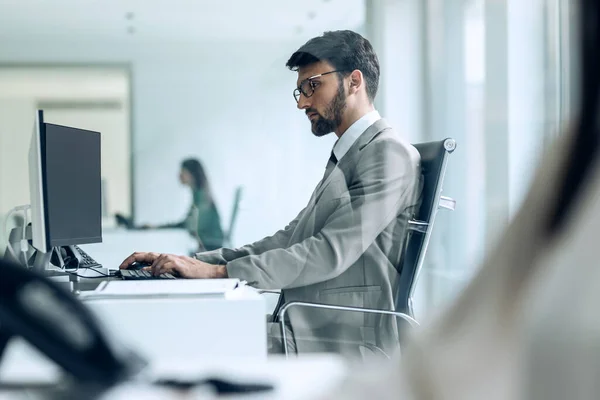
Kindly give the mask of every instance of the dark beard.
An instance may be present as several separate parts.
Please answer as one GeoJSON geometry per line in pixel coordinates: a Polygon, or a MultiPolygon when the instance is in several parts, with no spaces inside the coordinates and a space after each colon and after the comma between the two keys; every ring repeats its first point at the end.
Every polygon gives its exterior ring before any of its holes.
{"type": "Polygon", "coordinates": [[[333,100],[330,103],[325,112],[325,116],[319,115],[312,123],[312,133],[318,137],[324,136],[336,130],[342,122],[342,115],[346,107],[346,98],[342,82],[340,82],[337,93],[333,100]]]}

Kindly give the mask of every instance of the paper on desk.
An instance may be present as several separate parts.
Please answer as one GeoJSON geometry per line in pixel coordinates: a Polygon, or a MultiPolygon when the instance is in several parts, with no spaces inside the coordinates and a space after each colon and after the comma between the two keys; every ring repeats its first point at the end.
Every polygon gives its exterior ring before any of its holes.
{"type": "Polygon", "coordinates": [[[187,295],[210,294],[223,294],[234,289],[240,285],[239,279],[179,279],[175,280],[153,280],[107,281],[98,286],[90,295],[111,296],[137,296],[160,295],[187,295]]]}

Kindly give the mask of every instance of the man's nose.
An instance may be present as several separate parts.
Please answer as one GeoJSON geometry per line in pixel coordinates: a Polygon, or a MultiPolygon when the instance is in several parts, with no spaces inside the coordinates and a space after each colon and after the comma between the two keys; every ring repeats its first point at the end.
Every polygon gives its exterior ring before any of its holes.
{"type": "Polygon", "coordinates": [[[301,93],[298,100],[297,104],[297,108],[301,110],[304,109],[308,109],[310,106],[310,99],[305,96],[301,93]]]}

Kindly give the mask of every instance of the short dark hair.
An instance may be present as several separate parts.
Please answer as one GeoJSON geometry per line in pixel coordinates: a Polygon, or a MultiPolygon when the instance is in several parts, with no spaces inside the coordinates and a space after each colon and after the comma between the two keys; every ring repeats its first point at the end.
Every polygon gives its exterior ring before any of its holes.
{"type": "Polygon", "coordinates": [[[359,34],[349,30],[341,30],[337,31],[327,31],[322,35],[311,39],[292,54],[286,64],[289,69],[296,71],[300,68],[319,61],[325,61],[331,64],[335,69],[350,73],[354,70],[360,70],[365,78],[367,95],[372,103],[375,98],[378,89],[380,70],[379,61],[370,42],[359,34]]]}

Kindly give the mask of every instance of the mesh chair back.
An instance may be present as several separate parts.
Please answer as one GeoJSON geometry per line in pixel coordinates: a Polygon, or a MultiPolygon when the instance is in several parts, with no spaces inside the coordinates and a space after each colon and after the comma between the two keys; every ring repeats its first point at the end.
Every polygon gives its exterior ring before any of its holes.
{"type": "Polygon", "coordinates": [[[396,311],[405,313],[414,317],[412,306],[412,298],[415,286],[422,266],[440,201],[448,157],[456,147],[456,142],[452,139],[448,138],[440,141],[421,143],[413,146],[420,152],[423,181],[422,202],[416,218],[408,224],[411,229],[401,266],[399,287],[396,299],[396,311]]]}

